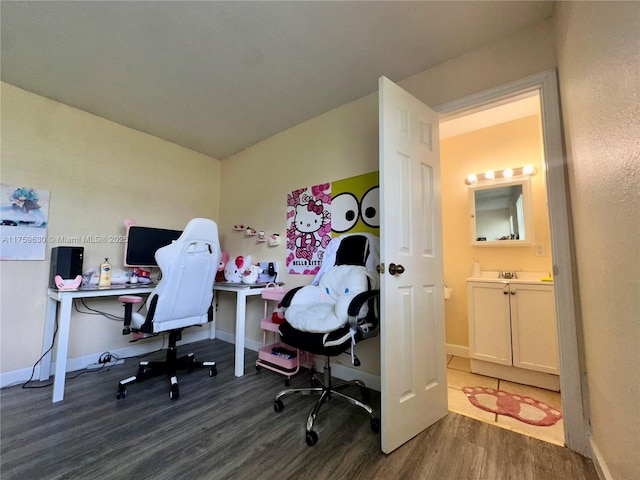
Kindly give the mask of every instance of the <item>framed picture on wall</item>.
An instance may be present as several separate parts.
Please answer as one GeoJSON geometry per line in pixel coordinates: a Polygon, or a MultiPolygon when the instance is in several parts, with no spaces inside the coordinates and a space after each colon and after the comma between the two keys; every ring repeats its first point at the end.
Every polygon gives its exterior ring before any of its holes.
{"type": "Polygon", "coordinates": [[[47,238],[47,225],[49,201],[49,192],[45,190],[1,184],[0,189],[0,260],[44,260],[47,238]]]}

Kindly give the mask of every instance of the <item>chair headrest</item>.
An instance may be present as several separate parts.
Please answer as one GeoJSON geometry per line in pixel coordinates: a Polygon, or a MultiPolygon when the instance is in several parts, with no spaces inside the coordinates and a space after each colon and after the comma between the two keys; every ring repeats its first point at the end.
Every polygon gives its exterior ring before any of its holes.
{"type": "Polygon", "coordinates": [[[218,244],[218,231],[217,224],[212,220],[201,218],[195,218],[190,220],[178,240],[180,242],[194,240],[214,240],[218,244]]]}
{"type": "Polygon", "coordinates": [[[367,258],[370,252],[369,241],[366,236],[357,235],[354,235],[343,238],[336,253],[336,260],[335,265],[350,265],[365,266],[367,258]]]}

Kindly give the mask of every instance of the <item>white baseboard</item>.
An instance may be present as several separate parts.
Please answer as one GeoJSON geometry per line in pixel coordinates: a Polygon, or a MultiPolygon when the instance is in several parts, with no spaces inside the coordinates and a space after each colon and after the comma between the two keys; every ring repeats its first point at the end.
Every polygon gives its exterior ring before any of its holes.
{"type": "MultiPolygon", "coordinates": [[[[228,343],[235,344],[235,334],[218,330],[215,331],[216,338],[228,343]]],[[[256,352],[262,347],[262,343],[257,341],[245,338],[245,348],[256,352]]]]}
{"type": "MultiPolygon", "coordinates": [[[[355,379],[360,380],[369,388],[381,392],[381,380],[380,375],[378,375],[347,366],[343,364],[332,363],[331,366],[332,376],[333,376],[342,380],[351,380],[355,379]]],[[[316,362],[316,370],[322,372],[323,363],[316,362]]],[[[323,359],[319,361],[323,362],[323,359]]]]}
{"type": "Polygon", "coordinates": [[[465,358],[469,358],[469,347],[464,346],[460,345],[450,344],[446,344],[446,351],[447,355],[451,355],[465,358]]]}
{"type": "Polygon", "coordinates": [[[601,454],[594,441],[592,436],[588,436],[588,442],[591,452],[591,458],[593,462],[597,472],[598,476],[601,480],[613,480],[614,478],[610,472],[601,454]]]}
{"type": "MultiPolygon", "coordinates": [[[[122,359],[147,354],[161,348],[163,342],[162,337],[156,338],[138,342],[128,346],[108,351],[112,354],[122,359]]],[[[40,365],[38,364],[35,368],[31,367],[19,369],[0,374],[0,388],[4,388],[10,386],[26,382],[32,375],[32,371],[34,372],[32,378],[37,381],[40,376],[40,365]]],[[[82,370],[95,363],[99,363],[99,359],[103,352],[100,352],[67,359],[67,372],[82,370]]],[[[209,338],[209,328],[198,331],[184,332],[182,340],[177,345],[181,345],[207,339],[209,338]]],[[[51,371],[55,371],[55,361],[53,361],[51,367],[51,371]]]]}

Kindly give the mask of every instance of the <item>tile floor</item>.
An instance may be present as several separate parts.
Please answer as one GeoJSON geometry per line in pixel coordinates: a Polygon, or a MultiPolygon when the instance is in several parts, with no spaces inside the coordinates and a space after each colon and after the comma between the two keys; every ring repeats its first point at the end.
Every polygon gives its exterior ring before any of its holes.
{"type": "Polygon", "coordinates": [[[561,411],[561,400],[560,393],[471,373],[469,359],[455,356],[447,355],[448,395],[448,406],[450,411],[490,423],[526,435],[558,445],[564,445],[564,428],[562,419],[552,426],[544,427],[530,425],[513,418],[488,412],[474,406],[462,391],[462,387],[471,387],[478,386],[494,388],[530,397],[545,403],[561,411]]]}

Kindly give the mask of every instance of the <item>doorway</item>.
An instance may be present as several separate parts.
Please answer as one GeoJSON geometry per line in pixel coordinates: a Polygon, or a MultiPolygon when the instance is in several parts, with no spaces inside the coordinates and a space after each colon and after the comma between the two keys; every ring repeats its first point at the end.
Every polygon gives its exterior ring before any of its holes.
{"type": "MultiPolygon", "coordinates": [[[[445,304],[445,314],[447,334],[447,365],[449,410],[552,443],[564,445],[564,427],[561,419],[548,426],[537,426],[508,416],[482,410],[473,404],[464,390],[477,387],[509,392],[521,398],[530,398],[549,406],[555,412],[561,411],[561,398],[559,392],[511,381],[514,378],[497,378],[485,375],[472,368],[469,356],[469,327],[467,291],[467,278],[471,276],[472,266],[478,263],[487,275],[498,276],[497,271],[539,272],[538,278],[551,277],[553,266],[550,246],[550,232],[545,175],[541,174],[545,168],[540,101],[540,92],[530,91],[491,104],[440,123],[440,138],[443,226],[445,284],[450,288],[445,304]],[[491,242],[473,242],[468,230],[482,214],[508,218],[509,211],[495,199],[481,212],[470,212],[468,208],[470,202],[467,175],[475,175],[481,185],[484,172],[515,170],[526,165],[532,166],[538,174],[530,177],[533,210],[527,232],[530,241],[524,246],[513,245],[513,241],[495,242],[501,238],[509,238],[509,222],[494,222],[498,228],[491,242]]],[[[550,338],[541,340],[557,345],[556,329],[546,332],[550,338]]],[[[488,185],[502,180],[487,180],[488,185]]],[[[487,187],[483,192],[498,191],[487,187]]]]}
{"type": "Polygon", "coordinates": [[[557,75],[556,69],[552,69],[437,106],[441,121],[450,119],[486,105],[529,91],[539,91],[542,114],[542,124],[545,159],[545,172],[551,236],[551,249],[553,253],[553,272],[560,359],[560,382],[561,386],[565,443],[569,449],[588,456],[589,450],[584,399],[586,388],[581,379],[582,361],[579,346],[582,342],[576,319],[575,261],[571,231],[571,219],[567,186],[566,162],[563,143],[557,75]]]}

